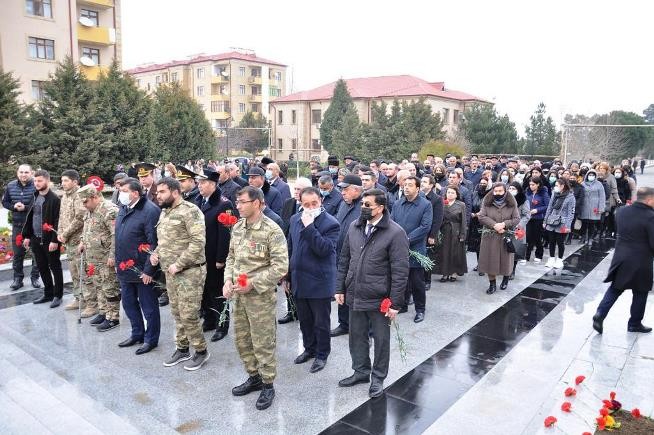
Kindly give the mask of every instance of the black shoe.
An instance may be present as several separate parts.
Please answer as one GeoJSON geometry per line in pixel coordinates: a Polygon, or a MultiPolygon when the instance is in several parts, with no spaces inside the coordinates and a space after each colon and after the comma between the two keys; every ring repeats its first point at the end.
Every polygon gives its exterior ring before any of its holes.
{"type": "Polygon", "coordinates": [[[253,377],[249,377],[243,384],[237,386],[232,389],[232,394],[235,396],[243,396],[248,394],[252,392],[262,390],[263,386],[263,382],[259,374],[253,377]]]}
{"type": "Polygon", "coordinates": [[[414,318],[414,323],[419,323],[423,321],[425,317],[425,314],[422,312],[417,312],[414,318]]]}
{"type": "Polygon", "coordinates": [[[284,324],[292,322],[298,319],[290,312],[288,312],[284,317],[280,318],[277,320],[278,324],[284,324]]]}
{"type": "Polygon", "coordinates": [[[339,381],[338,385],[341,387],[350,387],[356,385],[360,383],[366,383],[370,382],[370,380],[369,376],[359,375],[361,374],[355,373],[351,376],[343,379],[339,381]]]}
{"type": "Polygon", "coordinates": [[[262,384],[262,389],[259,397],[255,405],[256,409],[260,410],[264,410],[271,406],[275,395],[275,391],[272,383],[270,384],[262,384]]]}
{"type": "Polygon", "coordinates": [[[161,307],[165,306],[169,304],[169,298],[167,292],[165,292],[161,294],[158,299],[159,306],[161,307]]]}
{"type": "Polygon", "coordinates": [[[652,332],[652,328],[641,324],[634,326],[628,326],[628,332],[648,333],[652,332]]]}
{"type": "Polygon", "coordinates": [[[425,283],[425,291],[429,291],[431,287],[431,281],[429,281],[425,283]]]}
{"type": "Polygon", "coordinates": [[[486,291],[487,294],[491,294],[495,293],[497,289],[496,286],[496,281],[494,280],[489,282],[489,287],[486,291]]]}
{"type": "Polygon", "coordinates": [[[98,314],[88,323],[91,325],[92,325],[96,326],[101,324],[106,320],[105,315],[99,314],[98,314]]]}
{"type": "MultiPolygon", "coordinates": [[[[38,277],[32,277],[31,279],[31,283],[33,288],[41,288],[41,284],[38,277]]],[[[22,286],[22,283],[21,284],[22,286]]]]}
{"type": "Polygon", "coordinates": [[[580,243],[583,245],[587,244],[587,240],[588,241],[586,237],[585,236],[581,238],[580,243]]]}
{"type": "Polygon", "coordinates": [[[119,321],[117,320],[111,320],[105,319],[104,322],[97,326],[97,330],[100,332],[105,332],[119,326],[119,321]]]}
{"type": "Polygon", "coordinates": [[[348,334],[349,333],[349,329],[340,325],[330,331],[330,337],[335,337],[348,334]]]}
{"type": "Polygon", "coordinates": [[[157,345],[148,343],[144,343],[140,348],[136,350],[135,354],[138,355],[144,354],[149,352],[155,348],[157,347],[157,345]]]}
{"type": "Polygon", "coordinates": [[[325,366],[326,364],[326,360],[322,359],[315,359],[311,366],[309,370],[310,373],[315,373],[322,370],[325,366]]]}
{"type": "Polygon", "coordinates": [[[14,279],[13,283],[10,285],[10,289],[13,291],[18,290],[18,289],[23,287],[23,280],[21,279],[14,279]]]}
{"type": "Polygon", "coordinates": [[[509,281],[509,277],[504,276],[500,285],[500,289],[503,290],[504,290],[508,287],[509,281]]]}
{"type": "Polygon", "coordinates": [[[515,278],[515,272],[512,272],[508,279],[510,280],[514,280],[515,278]]]}
{"type": "Polygon", "coordinates": [[[371,384],[369,390],[369,397],[371,398],[375,398],[381,396],[383,393],[383,381],[373,378],[372,377],[371,384]]]}
{"type": "Polygon", "coordinates": [[[604,333],[603,332],[603,318],[597,314],[596,313],[593,317],[593,329],[594,329],[600,334],[604,333]]]}
{"type": "Polygon", "coordinates": [[[438,280],[442,283],[443,283],[448,281],[448,277],[444,275],[445,276],[443,276],[438,280]]]}
{"type": "Polygon", "coordinates": [[[139,339],[131,337],[119,343],[118,347],[124,348],[122,347],[128,347],[132,346],[136,344],[141,344],[143,343],[143,339],[139,339]]]}
{"type": "Polygon", "coordinates": [[[220,340],[224,338],[228,335],[227,331],[222,330],[220,329],[216,329],[215,333],[212,336],[210,340],[213,342],[219,341],[220,340]]]}
{"type": "Polygon", "coordinates": [[[204,322],[202,326],[203,333],[204,332],[205,332],[217,329],[216,328],[216,323],[214,322],[204,322]]]}
{"type": "Polygon", "coordinates": [[[53,301],[54,298],[51,296],[49,297],[44,295],[37,299],[32,302],[35,304],[39,304],[53,301]]]}
{"type": "Polygon", "coordinates": [[[297,364],[302,364],[315,357],[315,353],[304,350],[300,355],[295,358],[294,363],[297,364]]]}
{"type": "Polygon", "coordinates": [[[50,308],[55,308],[61,305],[61,298],[57,297],[54,297],[50,305],[50,308]]]}

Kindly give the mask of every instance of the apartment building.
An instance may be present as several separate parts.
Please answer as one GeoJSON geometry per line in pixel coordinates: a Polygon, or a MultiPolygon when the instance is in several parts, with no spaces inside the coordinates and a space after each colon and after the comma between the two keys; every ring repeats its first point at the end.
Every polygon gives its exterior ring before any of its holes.
{"type": "Polygon", "coordinates": [[[162,64],[143,65],[126,71],[135,78],[138,86],[148,92],[154,92],[158,86],[171,82],[178,82],[199,104],[213,127],[218,130],[230,127],[236,127],[246,112],[258,113],[270,119],[269,109],[271,100],[286,95],[286,65],[258,57],[252,52],[233,51],[220,54],[191,56],[186,60],[174,61],[162,64]]]}
{"type": "Polygon", "coordinates": [[[1,0],[2,8],[0,14],[0,69],[13,73],[20,81],[21,99],[26,103],[32,103],[43,97],[43,84],[55,70],[58,62],[63,61],[66,56],[72,57],[73,61],[80,64],[81,71],[91,80],[96,80],[102,70],[107,68],[114,59],[121,61],[120,0],[1,0]]]}
{"type": "MultiPolygon", "coordinates": [[[[373,102],[387,104],[389,110],[395,100],[411,102],[424,97],[434,113],[440,113],[444,123],[444,129],[449,135],[454,134],[463,113],[473,104],[493,104],[488,101],[466,93],[445,88],[444,82],[429,82],[409,75],[391,76],[345,79],[361,122],[369,123],[371,118],[371,109],[373,102]]],[[[269,153],[273,159],[287,160],[291,153],[295,159],[306,161],[313,156],[321,156],[321,160],[326,160],[327,154],[320,141],[320,126],[325,112],[330,104],[336,81],[311,90],[300,92],[276,99],[271,102],[272,140],[272,148],[269,153]]]]}

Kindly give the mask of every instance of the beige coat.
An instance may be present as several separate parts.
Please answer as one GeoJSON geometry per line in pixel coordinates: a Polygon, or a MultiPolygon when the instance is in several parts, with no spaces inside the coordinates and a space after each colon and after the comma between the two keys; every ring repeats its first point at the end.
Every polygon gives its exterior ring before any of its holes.
{"type": "MultiPolygon", "coordinates": [[[[514,254],[507,252],[503,239],[504,236],[493,232],[482,235],[480,249],[480,253],[478,266],[478,270],[489,275],[498,275],[509,276],[513,271],[514,254]]],[[[481,209],[478,215],[479,221],[483,228],[490,229],[497,223],[504,222],[507,229],[514,229],[520,221],[520,216],[515,199],[510,193],[506,195],[504,204],[498,208],[493,202],[493,194],[491,190],[484,198],[481,209]]]]}

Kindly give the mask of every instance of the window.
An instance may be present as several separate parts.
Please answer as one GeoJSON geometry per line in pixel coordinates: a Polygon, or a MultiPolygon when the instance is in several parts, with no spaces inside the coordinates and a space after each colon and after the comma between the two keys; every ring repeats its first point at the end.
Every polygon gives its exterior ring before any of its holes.
{"type": "Polygon", "coordinates": [[[171,81],[173,82],[177,82],[178,73],[177,72],[173,72],[172,74],[171,72],[171,81]]]}
{"type": "Polygon", "coordinates": [[[29,54],[31,58],[54,60],[54,40],[45,39],[32,37],[29,37],[28,41],[29,47],[29,54]]]}
{"type": "Polygon", "coordinates": [[[246,89],[245,85],[239,85],[239,95],[245,95],[246,89]]]}
{"type": "Polygon", "coordinates": [[[261,95],[261,87],[257,86],[252,86],[251,89],[251,94],[254,95],[261,95]]]}
{"type": "Polygon", "coordinates": [[[292,148],[293,150],[297,150],[297,139],[294,138],[291,140],[292,144],[292,148]]]}
{"type": "Polygon", "coordinates": [[[312,149],[315,150],[320,150],[320,144],[319,139],[312,139],[312,149]]]}
{"type": "Polygon", "coordinates": [[[80,16],[86,18],[92,22],[95,27],[99,27],[99,16],[97,11],[89,10],[85,9],[81,9],[81,11],[80,16]]]}
{"type": "Polygon", "coordinates": [[[226,120],[214,119],[213,122],[213,127],[217,129],[221,129],[229,127],[228,126],[228,121],[226,120]]]}
{"type": "Polygon", "coordinates": [[[277,81],[281,81],[282,77],[281,79],[282,73],[280,71],[276,71],[274,74],[274,79],[277,81]]]}
{"type": "Polygon", "coordinates": [[[239,113],[245,113],[246,109],[246,104],[244,103],[239,103],[239,113]]]}
{"type": "Polygon", "coordinates": [[[196,76],[199,80],[200,79],[204,78],[204,68],[198,68],[196,71],[196,76]]]}
{"type": "Polygon", "coordinates": [[[260,107],[259,103],[252,103],[251,106],[251,111],[255,113],[261,112],[260,111],[260,107]]]}
{"type": "Polygon", "coordinates": [[[296,110],[292,110],[291,121],[292,124],[295,125],[297,123],[296,110]]]}
{"type": "Polygon", "coordinates": [[[443,108],[443,118],[444,124],[449,124],[449,109],[445,108],[444,110],[443,108]]]}
{"type": "Polygon", "coordinates": [[[281,125],[283,124],[283,112],[284,111],[280,110],[278,112],[278,124],[281,125]]]}
{"type": "Polygon", "coordinates": [[[197,86],[197,90],[196,92],[197,96],[201,97],[204,96],[204,86],[197,86]]]}
{"type": "Polygon", "coordinates": [[[321,123],[321,110],[319,109],[311,110],[312,124],[317,124],[321,123]]]}
{"type": "Polygon", "coordinates": [[[212,101],[211,104],[211,112],[229,112],[229,102],[216,101],[212,101]]]}
{"type": "Polygon", "coordinates": [[[86,57],[90,58],[94,61],[95,65],[100,65],[100,53],[99,49],[91,48],[87,47],[83,47],[82,50],[82,57],[86,57]]]}
{"type": "Polygon", "coordinates": [[[246,68],[244,67],[239,67],[239,76],[245,77],[244,76],[246,75],[246,68]]]}
{"type": "Polygon", "coordinates": [[[281,139],[278,139],[278,149],[281,150],[283,149],[283,139],[279,138],[281,139]]]}
{"type": "Polygon", "coordinates": [[[161,76],[159,75],[158,74],[155,78],[155,82],[158,86],[161,82],[161,76]]]}
{"type": "Polygon", "coordinates": [[[459,110],[453,110],[453,122],[454,124],[458,124],[459,120],[459,110]]]}
{"type": "Polygon", "coordinates": [[[44,87],[45,81],[40,81],[34,80],[32,81],[31,82],[32,92],[32,96],[33,100],[37,101],[42,100],[45,94],[44,87]]]}
{"type": "Polygon", "coordinates": [[[281,95],[281,89],[276,87],[270,87],[269,91],[269,95],[272,97],[280,97],[281,95]]]}
{"type": "Polygon", "coordinates": [[[251,76],[254,77],[261,77],[261,69],[259,68],[252,68],[251,71],[251,76]]]}
{"type": "Polygon", "coordinates": [[[52,11],[51,0],[26,0],[26,10],[27,14],[37,16],[48,18],[52,18],[52,11]]]}
{"type": "Polygon", "coordinates": [[[167,83],[168,81],[168,73],[162,73],[162,81],[163,83],[167,83]]]}

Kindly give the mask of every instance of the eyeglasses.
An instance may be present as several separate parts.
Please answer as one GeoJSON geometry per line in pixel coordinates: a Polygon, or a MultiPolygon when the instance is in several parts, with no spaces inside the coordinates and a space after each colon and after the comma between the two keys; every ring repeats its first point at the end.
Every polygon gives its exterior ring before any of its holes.
{"type": "Polygon", "coordinates": [[[256,200],[252,200],[246,201],[236,200],[235,203],[236,205],[243,204],[251,203],[255,201],[256,200]]]}

